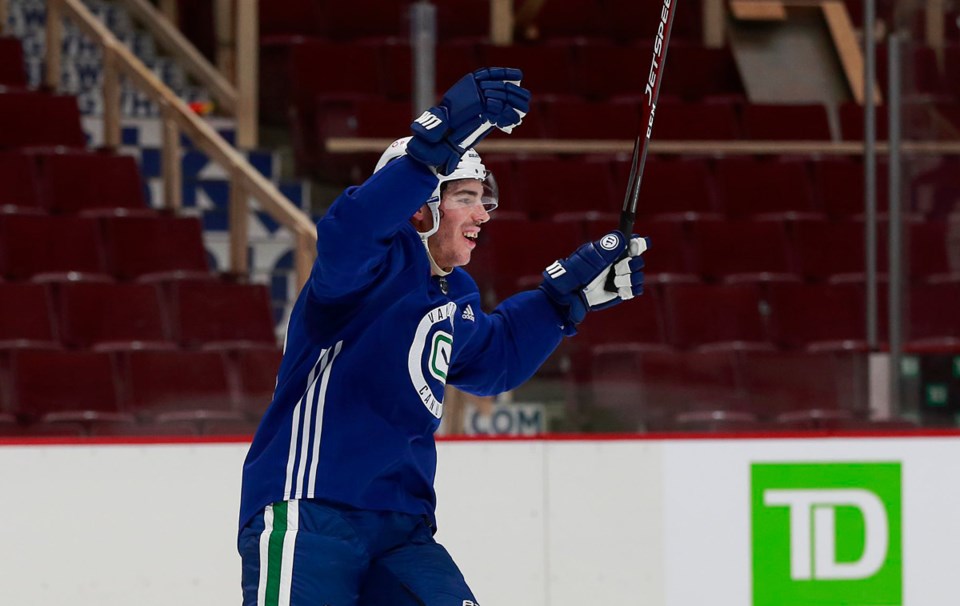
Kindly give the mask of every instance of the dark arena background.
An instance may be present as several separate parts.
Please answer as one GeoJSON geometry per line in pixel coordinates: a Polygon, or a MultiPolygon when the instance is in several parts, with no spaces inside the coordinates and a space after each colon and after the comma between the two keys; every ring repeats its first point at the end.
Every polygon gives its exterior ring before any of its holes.
{"type": "Polygon", "coordinates": [[[498,396],[481,398],[447,387],[438,439],[438,537],[459,561],[484,605],[939,606],[955,603],[960,535],[960,128],[960,0],[0,0],[0,514],[0,602],[26,606],[223,605],[240,603],[236,529],[242,459],[274,392],[289,313],[317,255],[317,223],[340,192],[367,179],[384,149],[463,75],[486,66],[519,67],[533,96],[530,111],[511,135],[496,132],[476,146],[499,188],[499,206],[483,226],[467,270],[479,286],[486,313],[515,292],[538,288],[544,267],[619,226],[639,133],[643,163],[632,231],[649,239],[643,296],[588,317],[526,384],[498,396]]]}

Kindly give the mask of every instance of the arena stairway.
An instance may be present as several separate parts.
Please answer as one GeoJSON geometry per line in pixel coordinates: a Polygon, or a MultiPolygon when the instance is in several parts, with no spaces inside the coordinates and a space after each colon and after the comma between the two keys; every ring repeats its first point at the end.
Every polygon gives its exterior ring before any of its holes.
{"type": "MultiPolygon", "coordinates": [[[[182,144],[182,201],[184,214],[201,217],[204,229],[204,243],[213,267],[219,270],[226,269],[229,259],[227,210],[230,196],[229,181],[224,171],[184,137],[182,144]]],[[[292,235],[264,212],[250,214],[249,245],[251,280],[269,285],[277,330],[281,331],[297,290],[292,272],[292,235]]],[[[138,161],[149,205],[157,209],[164,206],[161,172],[161,130],[157,107],[142,93],[124,82],[121,94],[122,128],[120,153],[133,156],[138,161]]],[[[99,147],[103,140],[101,81],[102,52],[69,23],[64,32],[60,92],[76,96],[89,147],[99,147]]],[[[120,4],[101,0],[85,0],[85,4],[150,68],[183,100],[202,106],[211,102],[208,92],[191,83],[181,67],[161,54],[149,33],[137,27],[120,4]]],[[[41,0],[10,0],[7,33],[21,40],[28,85],[36,89],[42,82],[44,70],[46,3],[41,0]]],[[[310,181],[283,177],[287,173],[278,154],[270,150],[256,149],[243,152],[251,164],[276,184],[282,193],[304,211],[310,208],[310,181]]],[[[235,141],[235,126],[231,119],[211,116],[207,119],[229,143],[235,141]]]]}

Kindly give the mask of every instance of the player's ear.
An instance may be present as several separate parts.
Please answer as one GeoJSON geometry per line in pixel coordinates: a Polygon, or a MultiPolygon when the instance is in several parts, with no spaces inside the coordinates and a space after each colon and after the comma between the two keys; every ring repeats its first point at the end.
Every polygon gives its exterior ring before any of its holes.
{"type": "Polygon", "coordinates": [[[425,203],[411,216],[411,223],[420,231],[425,231],[431,226],[426,223],[432,223],[432,217],[428,207],[425,203]],[[425,228],[427,229],[420,229],[425,228]]]}

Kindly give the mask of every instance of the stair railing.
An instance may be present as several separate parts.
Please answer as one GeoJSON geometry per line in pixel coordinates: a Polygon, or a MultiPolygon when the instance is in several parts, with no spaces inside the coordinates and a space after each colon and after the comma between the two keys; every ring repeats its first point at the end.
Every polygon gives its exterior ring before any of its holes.
{"type": "Polygon", "coordinates": [[[231,68],[225,75],[206,59],[163,12],[146,0],[121,0],[131,16],[145,27],[164,50],[171,55],[186,72],[209,90],[218,107],[235,118],[237,131],[237,145],[242,149],[254,148],[257,144],[258,106],[258,50],[259,46],[257,0],[245,0],[235,3],[229,16],[229,22],[217,25],[236,33],[231,38],[236,48],[232,50],[231,68]]]}
{"type": "Polygon", "coordinates": [[[252,197],[271,217],[289,229],[294,235],[294,263],[297,282],[301,287],[306,281],[312,266],[316,243],[316,229],[311,219],[280,192],[275,185],[253,168],[244,156],[223,139],[208,123],[199,117],[158,78],[92,14],[80,0],[49,0],[46,29],[47,56],[45,82],[53,91],[59,85],[63,18],[69,19],[103,50],[104,143],[110,148],[120,145],[120,78],[124,77],[159,106],[163,128],[162,147],[164,191],[164,204],[170,210],[179,211],[181,204],[181,190],[180,133],[187,135],[198,148],[227,171],[231,187],[230,209],[230,272],[236,275],[248,275],[248,198],[252,197]]]}

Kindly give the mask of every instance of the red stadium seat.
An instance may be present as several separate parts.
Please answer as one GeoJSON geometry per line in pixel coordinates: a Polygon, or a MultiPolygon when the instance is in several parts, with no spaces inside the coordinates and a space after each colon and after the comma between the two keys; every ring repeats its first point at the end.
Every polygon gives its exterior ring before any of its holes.
{"type": "MultiPolygon", "coordinates": [[[[814,183],[824,211],[829,219],[845,219],[862,218],[865,213],[865,175],[863,162],[857,159],[843,158],[822,158],[814,161],[814,183]]],[[[877,163],[876,196],[878,211],[882,216],[887,210],[889,197],[888,192],[887,163],[877,163]]]]}
{"type": "Polygon", "coordinates": [[[904,268],[907,279],[915,282],[924,281],[939,282],[960,281],[960,261],[951,254],[952,239],[960,237],[960,221],[930,221],[907,224],[905,247],[908,251],[908,263],[904,268]]]}
{"type": "Polygon", "coordinates": [[[727,141],[742,138],[735,104],[729,103],[685,103],[665,101],[658,104],[653,131],[654,138],[661,140],[709,141],[714,140],[727,141]]]}
{"type": "Polygon", "coordinates": [[[490,17],[490,6],[483,2],[477,2],[473,0],[445,0],[435,4],[437,12],[437,36],[441,42],[450,40],[467,41],[484,41],[489,39],[490,29],[489,23],[490,17]]]}
{"type": "MultiPolygon", "coordinates": [[[[644,39],[642,43],[647,43],[657,32],[662,13],[646,3],[640,3],[633,0],[608,0],[601,3],[605,20],[604,32],[615,39],[630,40],[644,39]]],[[[684,9],[675,11],[671,40],[673,44],[685,41],[698,42],[702,39],[702,13],[701,2],[692,2],[684,5],[684,9]]],[[[650,41],[647,45],[652,52],[653,45],[650,41]]]]}
{"type": "Polygon", "coordinates": [[[614,414],[620,423],[619,430],[662,429],[677,412],[686,411],[743,408],[743,395],[739,388],[736,373],[736,353],[731,351],[687,352],[672,350],[652,350],[642,344],[617,344],[613,345],[599,345],[591,349],[592,369],[591,395],[594,407],[614,414]]]}
{"type": "MultiPolygon", "coordinates": [[[[935,49],[928,46],[908,46],[901,48],[901,72],[900,77],[902,93],[908,96],[944,97],[948,91],[947,85],[941,76],[935,49]]],[[[888,90],[888,45],[882,44],[877,46],[877,74],[878,84],[884,92],[888,90]]]]}
{"type": "MultiPolygon", "coordinates": [[[[398,41],[393,43],[386,43],[381,46],[384,65],[385,93],[389,98],[408,102],[411,98],[414,73],[413,68],[412,49],[407,41],[398,41]]],[[[435,64],[435,87],[441,92],[465,75],[482,66],[476,46],[471,44],[453,43],[439,43],[436,49],[435,64]]]]}
{"type": "Polygon", "coordinates": [[[679,284],[662,284],[666,312],[668,340],[676,347],[710,349],[769,349],[773,347],[768,335],[768,310],[757,284],[747,283],[716,285],[683,283],[679,284]]]}
{"type": "Polygon", "coordinates": [[[27,78],[22,47],[20,41],[16,38],[4,36],[0,36],[0,86],[13,87],[26,87],[28,83],[27,78]]]}
{"type": "MultiPolygon", "coordinates": [[[[638,217],[649,219],[683,219],[720,218],[721,214],[718,210],[713,178],[706,160],[694,158],[664,160],[651,156],[646,163],[637,208],[638,217]]],[[[629,181],[630,161],[625,158],[614,163],[615,177],[615,184],[625,192],[629,181]]]]}
{"type": "Polygon", "coordinates": [[[111,217],[103,220],[104,240],[108,266],[113,274],[121,280],[142,279],[178,279],[207,277],[211,276],[202,239],[202,227],[198,219],[190,217],[111,217]]]}
{"type": "Polygon", "coordinates": [[[722,206],[729,218],[807,218],[823,216],[814,208],[810,174],[805,163],[799,160],[762,160],[745,158],[728,158],[718,161],[716,171],[722,206]]]}
{"type": "Polygon", "coordinates": [[[235,407],[234,397],[231,389],[225,352],[210,351],[154,350],[134,350],[125,354],[128,372],[129,408],[139,416],[155,420],[174,421],[239,420],[243,417],[235,407]]]}
{"type": "Polygon", "coordinates": [[[414,117],[411,104],[406,101],[391,101],[379,99],[361,99],[352,101],[336,100],[328,100],[320,102],[317,107],[317,136],[319,144],[324,145],[325,140],[330,137],[376,137],[392,139],[407,131],[414,117]]]}
{"type": "Polygon", "coordinates": [[[55,330],[52,300],[47,285],[32,283],[0,283],[0,348],[27,347],[60,347],[55,330]]]}
{"type": "Polygon", "coordinates": [[[779,346],[790,349],[807,349],[813,351],[826,351],[847,350],[866,351],[866,294],[862,284],[828,284],[782,283],[770,285],[769,291],[773,336],[779,346]]]}
{"type": "Polygon", "coordinates": [[[235,351],[236,365],[238,370],[240,402],[239,409],[253,419],[259,419],[266,410],[272,400],[277,381],[278,372],[283,353],[278,347],[261,347],[259,348],[245,348],[235,351]]]}
{"type": "MultiPolygon", "coordinates": [[[[595,102],[571,99],[557,99],[543,104],[548,133],[551,137],[563,139],[626,139],[634,136],[640,117],[640,108],[636,102],[595,102]]],[[[522,128],[527,126],[525,116],[522,128]]]]}
{"type": "MultiPolygon", "coordinates": [[[[693,246],[684,223],[673,221],[640,220],[634,227],[634,232],[649,239],[651,248],[643,255],[645,262],[644,272],[647,279],[651,281],[676,282],[696,282],[701,280],[695,269],[693,246]]],[[[587,240],[596,240],[616,228],[617,223],[606,218],[585,221],[587,240]]]]}
{"type": "Polygon", "coordinates": [[[95,348],[100,350],[175,347],[172,339],[169,319],[162,306],[158,286],[151,284],[127,283],[67,282],[58,285],[60,304],[60,323],[63,341],[68,347],[95,348]]]}
{"type": "Polygon", "coordinates": [[[80,213],[104,215],[117,214],[154,215],[153,211],[146,204],[143,186],[136,160],[130,156],[80,152],[39,153],[35,155],[47,207],[58,213],[80,213]]]}
{"type": "MultiPolygon", "coordinates": [[[[315,0],[285,0],[281,2],[264,2],[258,4],[260,36],[293,35],[302,35],[306,36],[321,35],[326,31],[320,10],[321,4],[315,0]]],[[[190,10],[196,10],[192,5],[190,10]]],[[[186,0],[181,3],[187,5],[186,0]]]]}
{"type": "Polygon", "coordinates": [[[83,217],[37,215],[0,215],[0,271],[12,280],[65,278],[69,274],[80,274],[76,277],[110,279],[106,273],[99,227],[96,219],[83,217]]]}
{"type": "MultiPolygon", "coordinates": [[[[865,137],[865,110],[863,106],[853,100],[839,104],[839,113],[841,136],[842,140],[862,141],[865,137]]],[[[888,140],[888,126],[889,122],[888,115],[888,108],[884,106],[876,106],[875,132],[876,139],[882,141],[888,140]]]]}
{"type": "MultiPolygon", "coordinates": [[[[944,52],[945,80],[948,89],[953,95],[955,99],[960,99],[960,44],[951,44],[946,47],[944,52]]],[[[955,28],[960,32],[960,27],[955,28]]]]}
{"type": "Polygon", "coordinates": [[[343,43],[317,39],[301,39],[291,46],[290,63],[293,91],[293,102],[300,108],[314,103],[318,95],[378,96],[384,93],[381,77],[380,56],[380,46],[372,44],[343,43]],[[318,66],[324,66],[319,78],[317,72],[318,66]]]}
{"type": "Polygon", "coordinates": [[[46,349],[22,349],[11,352],[11,365],[15,413],[30,421],[79,423],[96,420],[125,420],[131,417],[123,411],[120,397],[117,362],[111,354],[104,352],[80,351],[66,351],[46,349]]]}
{"type": "Polygon", "coordinates": [[[268,290],[261,285],[245,284],[234,284],[216,281],[184,281],[170,283],[174,317],[175,336],[183,346],[232,347],[243,346],[247,344],[276,344],[268,290]]]}
{"type": "Polygon", "coordinates": [[[666,100],[675,98],[690,101],[699,101],[708,98],[744,99],[746,94],[738,69],[730,48],[710,48],[696,44],[692,45],[671,43],[667,56],[666,69],[663,76],[662,95],[666,100]]]}
{"type": "Polygon", "coordinates": [[[632,343],[649,347],[663,349],[667,347],[664,317],[658,289],[652,285],[647,285],[642,296],[622,303],[598,313],[590,313],[578,328],[577,345],[581,347],[596,344],[632,343]]]}
{"type": "MultiPolygon", "coordinates": [[[[577,91],[585,97],[597,100],[608,99],[615,96],[628,96],[637,100],[644,92],[645,79],[638,74],[638,69],[621,69],[625,66],[639,66],[649,64],[653,46],[643,45],[586,44],[578,47],[573,68],[574,79],[577,91]]],[[[637,122],[636,118],[630,122],[621,125],[623,132],[621,138],[632,136],[637,122]]]]}
{"type": "Polygon", "coordinates": [[[692,223],[692,241],[696,243],[698,257],[697,266],[701,275],[707,280],[744,281],[799,281],[799,275],[795,270],[795,264],[784,224],[777,221],[731,221],[705,220],[692,223]]]}
{"type": "Polygon", "coordinates": [[[911,288],[907,302],[907,318],[904,325],[904,349],[913,352],[935,352],[960,353],[960,316],[957,312],[960,308],[960,283],[954,282],[941,284],[918,285],[911,288]]]}
{"type": "Polygon", "coordinates": [[[0,152],[0,212],[41,212],[45,210],[41,204],[39,184],[35,164],[30,156],[13,152],[0,152]]]}
{"type": "MultiPolygon", "coordinates": [[[[796,244],[800,262],[800,270],[805,279],[816,281],[834,280],[844,280],[866,271],[865,255],[865,223],[854,221],[801,220],[794,225],[796,244]]],[[[885,248],[886,237],[885,225],[881,224],[878,233],[878,270],[885,273],[887,266],[885,248]]]]}
{"type": "Polygon", "coordinates": [[[584,241],[581,228],[577,223],[500,219],[486,224],[482,229],[481,235],[485,240],[479,248],[490,248],[485,253],[488,257],[489,273],[497,301],[520,290],[535,287],[541,281],[541,272],[553,261],[568,256],[584,241]]]}
{"type": "Polygon", "coordinates": [[[868,406],[867,387],[867,359],[864,354],[853,352],[819,353],[778,351],[774,352],[743,352],[741,360],[741,370],[745,388],[752,403],[751,409],[769,418],[793,411],[799,411],[812,409],[849,412],[866,410],[868,406]]]}
{"type": "MultiPolygon", "coordinates": [[[[539,95],[579,95],[582,85],[571,78],[570,65],[572,61],[572,51],[568,45],[539,45],[485,46],[481,48],[481,60],[485,65],[517,67],[523,71],[523,86],[539,95]]],[[[448,86],[453,83],[438,83],[438,87],[448,86]]],[[[523,129],[518,129],[518,134],[523,129]]]]}
{"type": "MultiPolygon", "coordinates": [[[[604,17],[598,9],[598,2],[594,0],[566,0],[562,2],[544,2],[532,20],[531,27],[527,32],[527,37],[533,39],[599,37],[606,36],[606,23],[604,17]]],[[[522,28],[528,24],[517,23],[522,28]]]]}
{"type": "Polygon", "coordinates": [[[758,140],[830,140],[832,139],[826,107],[821,105],[748,104],[743,107],[741,117],[744,134],[748,138],[758,140]]]}
{"type": "Polygon", "coordinates": [[[86,137],[81,128],[80,116],[76,98],[72,96],[58,95],[29,91],[0,91],[0,148],[50,147],[55,146],[82,148],[86,146],[86,137]]]}
{"type": "Polygon", "coordinates": [[[384,3],[378,0],[352,0],[348,2],[337,0],[321,0],[319,12],[328,37],[339,39],[378,38],[408,36],[409,30],[408,3],[384,3]]]}
{"type": "Polygon", "coordinates": [[[559,160],[536,158],[517,161],[516,165],[522,206],[533,219],[545,219],[562,215],[581,217],[599,213],[618,213],[622,204],[623,190],[615,197],[613,188],[611,167],[607,161],[559,160]]]}

